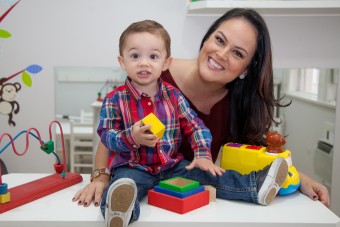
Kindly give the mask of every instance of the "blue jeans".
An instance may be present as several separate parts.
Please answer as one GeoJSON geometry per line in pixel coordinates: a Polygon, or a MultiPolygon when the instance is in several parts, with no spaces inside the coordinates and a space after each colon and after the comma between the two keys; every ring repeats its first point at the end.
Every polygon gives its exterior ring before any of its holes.
{"type": "MultiPolygon", "coordinates": [[[[235,171],[227,171],[221,176],[213,176],[208,172],[203,171],[197,168],[188,171],[184,168],[191,163],[186,160],[184,160],[172,168],[155,175],[152,175],[147,172],[125,166],[118,167],[113,170],[114,175],[110,181],[110,185],[115,181],[121,178],[129,178],[135,181],[138,190],[137,197],[130,222],[131,223],[139,219],[140,211],[140,202],[147,194],[149,189],[153,189],[154,186],[158,185],[161,180],[165,180],[174,177],[179,176],[200,182],[201,185],[210,185],[216,188],[216,196],[217,198],[233,200],[242,200],[254,203],[258,203],[255,172],[252,172],[248,175],[242,175],[235,171]]],[[[105,206],[108,188],[104,192],[101,203],[101,211],[104,217],[105,211],[105,206]]]]}

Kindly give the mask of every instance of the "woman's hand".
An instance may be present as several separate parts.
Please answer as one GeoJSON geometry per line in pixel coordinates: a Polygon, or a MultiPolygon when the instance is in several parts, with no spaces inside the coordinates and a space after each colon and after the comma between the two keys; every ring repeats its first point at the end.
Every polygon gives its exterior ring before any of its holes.
{"type": "Polygon", "coordinates": [[[189,165],[185,167],[188,170],[190,170],[196,167],[199,168],[204,171],[208,171],[214,176],[216,176],[216,174],[220,176],[225,172],[225,170],[214,164],[210,159],[204,158],[195,158],[189,165]]]}
{"type": "Polygon", "coordinates": [[[96,178],[82,189],[77,192],[72,200],[74,202],[78,201],[78,205],[84,205],[82,206],[87,207],[91,204],[92,200],[94,204],[97,208],[100,204],[100,202],[103,195],[104,189],[108,186],[109,182],[109,176],[105,175],[106,174],[101,174],[100,176],[96,178]]]}
{"type": "Polygon", "coordinates": [[[315,181],[304,174],[303,173],[299,173],[301,182],[300,189],[301,192],[309,197],[313,200],[318,200],[322,203],[327,207],[330,207],[330,199],[328,189],[323,185],[315,181]]]}

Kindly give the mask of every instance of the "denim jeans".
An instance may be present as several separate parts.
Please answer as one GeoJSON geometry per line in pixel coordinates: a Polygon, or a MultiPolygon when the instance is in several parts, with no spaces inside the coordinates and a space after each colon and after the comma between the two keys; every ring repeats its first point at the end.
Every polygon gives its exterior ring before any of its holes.
{"type": "MultiPolygon", "coordinates": [[[[258,203],[256,180],[255,171],[247,175],[242,175],[235,171],[228,170],[221,176],[213,176],[208,172],[195,168],[191,170],[186,170],[185,167],[191,163],[186,160],[184,160],[170,169],[155,175],[152,175],[147,172],[137,169],[124,166],[118,167],[113,170],[114,175],[110,181],[110,185],[115,181],[121,178],[129,178],[135,181],[138,190],[137,197],[130,222],[131,223],[139,219],[140,211],[140,202],[147,194],[149,189],[153,189],[154,186],[158,185],[161,180],[165,180],[174,177],[179,176],[200,182],[201,185],[210,185],[216,188],[216,197],[218,198],[232,200],[241,200],[254,203],[258,203]]],[[[105,218],[105,206],[108,188],[104,192],[101,203],[101,212],[105,218]]]]}

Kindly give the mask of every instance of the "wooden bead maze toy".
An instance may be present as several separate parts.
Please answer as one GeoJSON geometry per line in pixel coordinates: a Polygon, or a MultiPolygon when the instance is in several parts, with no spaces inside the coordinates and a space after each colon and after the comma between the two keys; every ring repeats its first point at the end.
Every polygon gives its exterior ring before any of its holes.
{"type": "Polygon", "coordinates": [[[29,146],[29,137],[30,135],[40,141],[40,149],[47,154],[53,154],[56,158],[56,163],[53,165],[56,173],[12,188],[2,181],[1,165],[0,168],[0,214],[7,211],[15,208],[58,191],[79,183],[83,180],[81,174],[66,172],[66,156],[64,140],[61,124],[57,121],[51,121],[49,128],[49,132],[50,140],[46,143],[42,141],[38,130],[34,128],[30,128],[19,133],[13,138],[9,133],[5,133],[0,136],[0,143],[5,136],[9,137],[10,142],[0,149],[0,154],[8,147],[12,145],[13,150],[16,155],[21,156],[27,153],[29,146]],[[60,159],[54,151],[54,143],[52,140],[52,136],[51,127],[54,122],[59,126],[61,134],[61,138],[63,153],[63,163],[61,163],[60,159]],[[21,135],[25,133],[26,135],[26,149],[21,153],[17,152],[14,141],[21,135]],[[30,132],[34,130],[36,134],[30,132]]]}

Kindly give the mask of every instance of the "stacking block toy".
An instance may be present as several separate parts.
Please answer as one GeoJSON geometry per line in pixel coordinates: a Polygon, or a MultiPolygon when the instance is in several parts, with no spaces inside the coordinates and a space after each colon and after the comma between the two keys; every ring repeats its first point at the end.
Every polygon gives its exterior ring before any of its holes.
{"type": "Polygon", "coordinates": [[[167,180],[162,181],[161,180],[159,184],[160,186],[160,187],[179,192],[185,192],[196,188],[200,186],[199,182],[192,180],[187,179],[180,177],[175,177],[167,180]]]}
{"type": "Polygon", "coordinates": [[[0,195],[5,194],[8,192],[8,184],[4,183],[1,182],[0,185],[0,195]]]}
{"type": "Polygon", "coordinates": [[[2,204],[6,203],[10,201],[10,192],[8,192],[4,194],[0,194],[0,204],[2,204]]]}
{"type": "Polygon", "coordinates": [[[185,198],[192,195],[196,194],[205,190],[205,187],[201,186],[198,187],[187,191],[185,192],[179,192],[175,191],[165,188],[163,188],[159,186],[155,186],[154,189],[155,192],[157,192],[165,194],[179,198],[185,198]]]}
{"type": "Polygon", "coordinates": [[[148,204],[174,212],[181,214],[183,214],[206,205],[209,204],[209,191],[205,190],[203,186],[200,186],[199,182],[179,177],[175,177],[167,180],[161,181],[159,185],[154,187],[154,189],[148,191],[148,204]]]}
{"type": "Polygon", "coordinates": [[[10,201],[10,192],[8,192],[8,185],[5,183],[1,183],[0,186],[0,204],[6,203],[10,201]]]}
{"type": "Polygon", "coordinates": [[[150,133],[156,134],[155,135],[160,139],[162,138],[165,131],[165,127],[163,123],[152,113],[151,113],[145,117],[141,120],[143,126],[144,125],[150,124],[152,125],[150,129],[150,133]]]}
{"type": "Polygon", "coordinates": [[[298,172],[292,164],[291,153],[288,149],[281,153],[271,153],[267,152],[267,148],[262,146],[256,146],[244,144],[234,143],[228,143],[224,145],[222,150],[221,167],[226,170],[234,170],[242,174],[248,174],[253,171],[258,171],[262,169],[266,166],[271,164],[276,158],[280,157],[285,158],[289,166],[287,178],[279,191],[279,195],[283,195],[290,194],[294,192],[298,189],[300,185],[300,181],[298,172]]]}

